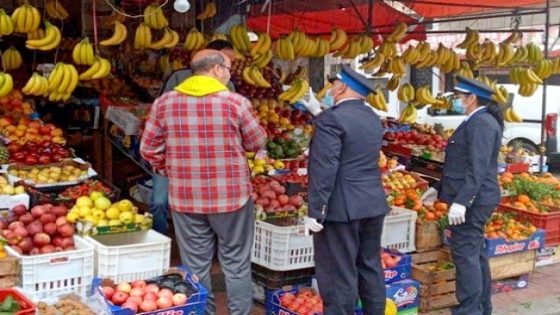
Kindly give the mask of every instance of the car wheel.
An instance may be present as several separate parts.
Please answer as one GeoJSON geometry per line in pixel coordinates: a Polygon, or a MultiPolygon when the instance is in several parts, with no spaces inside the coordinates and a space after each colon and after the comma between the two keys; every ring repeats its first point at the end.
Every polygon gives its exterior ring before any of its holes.
{"type": "Polygon", "coordinates": [[[508,146],[512,147],[515,149],[523,149],[533,153],[538,154],[539,150],[536,144],[535,145],[532,141],[525,139],[519,138],[513,140],[508,143],[508,146]]]}

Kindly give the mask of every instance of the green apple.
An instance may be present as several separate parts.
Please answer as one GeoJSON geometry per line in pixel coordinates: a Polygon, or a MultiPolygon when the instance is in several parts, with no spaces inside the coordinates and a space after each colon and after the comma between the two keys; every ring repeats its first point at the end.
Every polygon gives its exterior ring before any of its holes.
{"type": "Polygon", "coordinates": [[[122,212],[128,212],[132,211],[133,205],[131,201],[127,199],[123,199],[117,203],[117,208],[122,212]]]}
{"type": "Polygon", "coordinates": [[[103,196],[101,196],[94,200],[94,204],[96,208],[103,210],[105,210],[111,207],[111,201],[107,198],[103,196]]]}
{"type": "Polygon", "coordinates": [[[108,208],[105,213],[107,219],[114,220],[119,219],[120,212],[119,209],[113,206],[109,208],[108,208]]]}
{"type": "Polygon", "coordinates": [[[79,207],[89,207],[89,208],[93,207],[93,203],[91,199],[89,197],[85,196],[80,196],[76,201],[76,205],[79,207]]]}
{"type": "Polygon", "coordinates": [[[122,212],[119,217],[120,221],[121,221],[126,224],[133,223],[135,220],[135,215],[131,212],[122,212]]]}
{"type": "Polygon", "coordinates": [[[94,191],[90,194],[89,198],[94,201],[99,198],[104,196],[103,193],[102,193],[98,191],[94,191]]]}

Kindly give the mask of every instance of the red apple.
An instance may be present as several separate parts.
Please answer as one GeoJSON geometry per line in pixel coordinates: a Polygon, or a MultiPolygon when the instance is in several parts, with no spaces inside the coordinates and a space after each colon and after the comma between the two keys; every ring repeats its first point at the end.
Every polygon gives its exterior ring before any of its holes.
{"type": "Polygon", "coordinates": [[[105,297],[107,300],[111,300],[115,292],[114,288],[106,286],[107,287],[102,287],[103,292],[105,297]]]}
{"type": "Polygon", "coordinates": [[[140,305],[139,307],[140,311],[145,312],[149,312],[153,311],[157,309],[157,306],[156,301],[150,300],[144,300],[140,305]]]}
{"type": "Polygon", "coordinates": [[[171,289],[163,288],[157,293],[158,297],[166,297],[171,298],[173,295],[173,291],[169,290],[171,289]]]}
{"type": "Polygon", "coordinates": [[[145,289],[147,285],[146,281],[142,280],[136,280],[131,283],[133,289],[134,288],[140,288],[145,289]]]}
{"type": "Polygon", "coordinates": [[[139,297],[143,297],[146,292],[145,293],[145,289],[139,288],[133,288],[132,290],[131,288],[130,295],[131,297],[135,296],[139,297]]]}
{"type": "Polygon", "coordinates": [[[173,306],[173,301],[172,303],[171,297],[163,296],[165,297],[160,297],[156,302],[158,308],[160,309],[164,309],[169,308],[172,306],[173,306]]]}
{"type": "Polygon", "coordinates": [[[173,295],[172,300],[174,306],[177,306],[186,304],[187,300],[187,296],[186,295],[181,293],[176,293],[178,294],[173,295]]]}
{"type": "Polygon", "coordinates": [[[128,283],[124,282],[117,285],[117,291],[119,291],[124,292],[128,294],[131,290],[131,285],[128,283]]]}
{"type": "Polygon", "coordinates": [[[146,300],[150,300],[155,302],[158,298],[158,297],[154,292],[148,291],[150,292],[146,292],[146,293],[143,297],[144,302],[146,300]]]}
{"type": "Polygon", "coordinates": [[[135,296],[130,296],[126,301],[126,303],[132,303],[136,305],[140,305],[142,303],[143,299],[141,297],[135,296]]]}
{"type": "Polygon", "coordinates": [[[154,292],[152,293],[157,294],[159,291],[160,290],[158,286],[154,284],[149,284],[151,285],[147,285],[146,290],[148,292],[154,292]]]}
{"type": "Polygon", "coordinates": [[[117,305],[121,305],[122,304],[127,300],[129,296],[126,292],[118,291],[113,294],[112,299],[113,304],[117,305]]]}

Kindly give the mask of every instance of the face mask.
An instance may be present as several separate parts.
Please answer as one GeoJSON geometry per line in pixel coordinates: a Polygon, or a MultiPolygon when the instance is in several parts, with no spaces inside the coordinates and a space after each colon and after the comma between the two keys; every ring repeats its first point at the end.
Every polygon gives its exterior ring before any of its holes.
{"type": "Polygon", "coordinates": [[[453,111],[459,114],[465,114],[465,109],[462,105],[462,103],[460,99],[454,99],[453,102],[453,111]]]}
{"type": "Polygon", "coordinates": [[[331,94],[331,89],[329,89],[325,95],[322,100],[322,104],[326,107],[329,108],[333,106],[334,106],[334,98],[331,94]]]}

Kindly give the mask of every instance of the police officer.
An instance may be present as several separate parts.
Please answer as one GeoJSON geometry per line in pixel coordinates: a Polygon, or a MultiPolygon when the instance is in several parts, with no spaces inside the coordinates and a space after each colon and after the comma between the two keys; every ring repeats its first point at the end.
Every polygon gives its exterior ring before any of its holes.
{"type": "MultiPolygon", "coordinates": [[[[385,214],[389,211],[378,166],[383,133],[380,119],[370,106],[365,103],[365,98],[374,88],[368,80],[347,66],[343,66],[323,102],[326,107],[333,107],[323,111],[314,121],[315,129],[311,144],[309,156],[309,211],[305,221],[306,228],[314,233],[315,269],[319,290],[323,299],[325,315],[352,315],[358,298],[362,301],[364,314],[371,315],[384,314],[386,296],[385,295],[384,272],[382,268],[380,254],[380,241],[385,214]]],[[[303,103],[315,116],[321,112],[317,101],[303,103]]]]}
{"type": "Polygon", "coordinates": [[[440,183],[426,192],[421,199],[427,204],[433,203],[437,197],[451,205],[449,211],[449,221],[451,233],[451,247],[453,260],[456,267],[456,295],[460,304],[452,310],[452,315],[488,315],[492,314],[490,274],[483,233],[485,224],[500,201],[500,190],[497,180],[497,160],[504,126],[502,110],[491,98],[494,92],[491,88],[481,82],[457,76],[454,99],[455,107],[462,107],[467,116],[448,141],[442,177],[440,183]]]}

